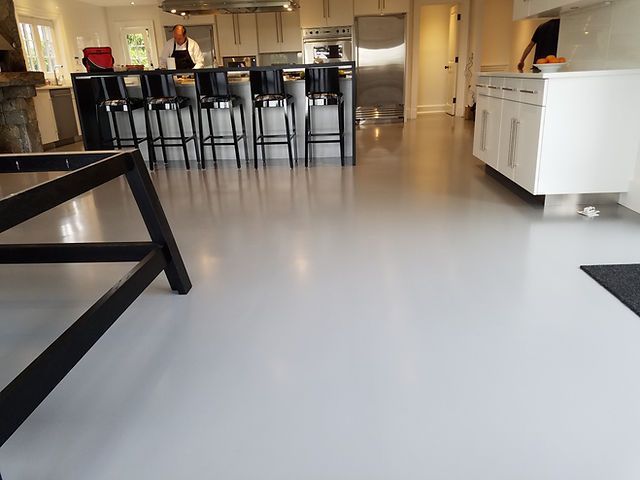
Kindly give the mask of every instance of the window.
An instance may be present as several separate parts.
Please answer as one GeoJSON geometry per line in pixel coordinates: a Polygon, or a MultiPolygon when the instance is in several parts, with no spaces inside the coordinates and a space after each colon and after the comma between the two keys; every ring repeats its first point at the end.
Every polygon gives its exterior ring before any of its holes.
{"type": "Polygon", "coordinates": [[[148,68],[153,68],[154,64],[153,44],[152,43],[152,34],[149,28],[141,27],[122,27],[121,31],[125,53],[125,60],[127,64],[136,65],[142,65],[148,68]]]}
{"type": "Polygon", "coordinates": [[[54,31],[52,22],[40,19],[20,18],[19,27],[27,69],[31,71],[41,71],[47,73],[54,73],[57,60],[54,31]]]}

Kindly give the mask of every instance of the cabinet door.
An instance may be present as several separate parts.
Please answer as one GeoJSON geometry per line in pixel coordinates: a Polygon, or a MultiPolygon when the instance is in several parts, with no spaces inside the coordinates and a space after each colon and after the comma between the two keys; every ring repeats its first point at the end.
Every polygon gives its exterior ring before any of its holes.
{"type": "Polygon", "coordinates": [[[220,57],[230,57],[237,56],[239,53],[237,36],[236,31],[236,23],[235,19],[236,15],[225,15],[216,15],[216,23],[217,27],[220,52],[220,57]]]}
{"type": "Polygon", "coordinates": [[[280,13],[259,13],[257,16],[258,38],[259,53],[272,53],[281,51],[280,28],[280,13]]]}
{"type": "Polygon", "coordinates": [[[284,12],[280,13],[281,19],[281,51],[286,52],[298,52],[302,51],[302,41],[299,11],[294,11],[292,12],[284,12]]]}
{"type": "Polygon", "coordinates": [[[382,9],[383,13],[387,14],[402,13],[408,13],[410,5],[410,0],[382,0],[382,9]]]}
{"type": "Polygon", "coordinates": [[[257,31],[256,14],[236,14],[236,29],[238,40],[238,55],[243,56],[253,56],[258,54],[258,38],[257,31]]]}
{"type": "Polygon", "coordinates": [[[532,0],[514,0],[513,11],[513,19],[518,20],[526,18],[530,15],[530,9],[532,0]]]}
{"type": "Polygon", "coordinates": [[[37,90],[37,94],[34,98],[34,104],[42,143],[47,144],[55,142],[59,140],[53,107],[49,91],[45,90],[37,90]]]}
{"type": "Polygon", "coordinates": [[[544,107],[525,104],[519,104],[519,113],[514,126],[512,154],[512,165],[515,170],[514,175],[514,179],[516,183],[531,193],[536,193],[537,174],[541,149],[541,144],[544,113],[544,107]]]}
{"type": "Polygon", "coordinates": [[[298,0],[300,7],[300,22],[302,28],[307,28],[318,27],[327,25],[327,0],[298,0]]]}
{"type": "Polygon", "coordinates": [[[485,149],[485,163],[497,170],[500,160],[500,144],[502,132],[501,128],[502,120],[503,99],[492,97],[487,97],[487,114],[485,149]]]}
{"type": "Polygon", "coordinates": [[[498,171],[511,180],[515,180],[515,168],[513,160],[514,156],[514,137],[517,123],[519,119],[519,115],[520,103],[506,100],[502,100],[502,112],[500,126],[500,132],[498,154],[498,171]]]}
{"type": "Polygon", "coordinates": [[[486,163],[486,150],[488,111],[488,97],[479,94],[477,101],[476,108],[476,114],[474,130],[473,155],[479,159],[486,163]]]}
{"type": "Polygon", "coordinates": [[[377,15],[381,13],[382,7],[382,0],[355,0],[354,5],[354,12],[356,16],[367,15],[377,15]]]}
{"type": "Polygon", "coordinates": [[[327,26],[349,26],[353,25],[354,19],[354,0],[324,0],[326,4],[327,26]]]}
{"type": "Polygon", "coordinates": [[[50,91],[51,99],[58,133],[58,137],[62,140],[73,139],[78,133],[76,126],[74,106],[70,89],[56,89],[50,91]]]}

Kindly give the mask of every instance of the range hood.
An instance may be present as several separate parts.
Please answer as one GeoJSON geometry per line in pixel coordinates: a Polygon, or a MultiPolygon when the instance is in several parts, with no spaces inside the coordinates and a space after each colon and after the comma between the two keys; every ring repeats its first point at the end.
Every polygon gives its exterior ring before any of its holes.
{"type": "Polygon", "coordinates": [[[212,14],[262,13],[265,12],[275,12],[290,11],[299,7],[298,3],[294,0],[163,0],[160,7],[166,12],[182,16],[212,14]]]}

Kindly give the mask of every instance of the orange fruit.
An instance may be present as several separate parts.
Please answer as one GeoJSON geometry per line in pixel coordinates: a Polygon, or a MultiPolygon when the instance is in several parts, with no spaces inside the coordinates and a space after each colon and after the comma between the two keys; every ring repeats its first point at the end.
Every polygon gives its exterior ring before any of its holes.
{"type": "Polygon", "coordinates": [[[558,60],[558,63],[566,63],[567,61],[565,57],[560,57],[556,60],[558,60]]]}
{"type": "Polygon", "coordinates": [[[541,58],[543,59],[539,59],[534,63],[539,64],[545,64],[549,63],[547,59],[545,58],[541,58]]]}
{"type": "Polygon", "coordinates": [[[557,63],[555,62],[556,58],[555,55],[550,55],[546,57],[548,63],[557,63]]]}

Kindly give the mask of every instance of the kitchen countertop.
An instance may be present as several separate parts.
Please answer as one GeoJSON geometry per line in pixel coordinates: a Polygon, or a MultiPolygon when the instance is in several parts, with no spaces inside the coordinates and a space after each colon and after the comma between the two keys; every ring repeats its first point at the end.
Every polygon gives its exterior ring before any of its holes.
{"type": "Polygon", "coordinates": [[[531,72],[527,73],[511,72],[479,72],[477,76],[490,77],[524,78],[535,79],[568,78],[593,77],[624,75],[640,75],[640,69],[617,69],[615,70],[579,71],[563,71],[552,73],[535,73],[531,72]]]}
{"type": "Polygon", "coordinates": [[[73,87],[70,85],[42,85],[44,86],[40,86],[36,87],[36,90],[49,90],[66,89],[70,89],[73,87]]]}

